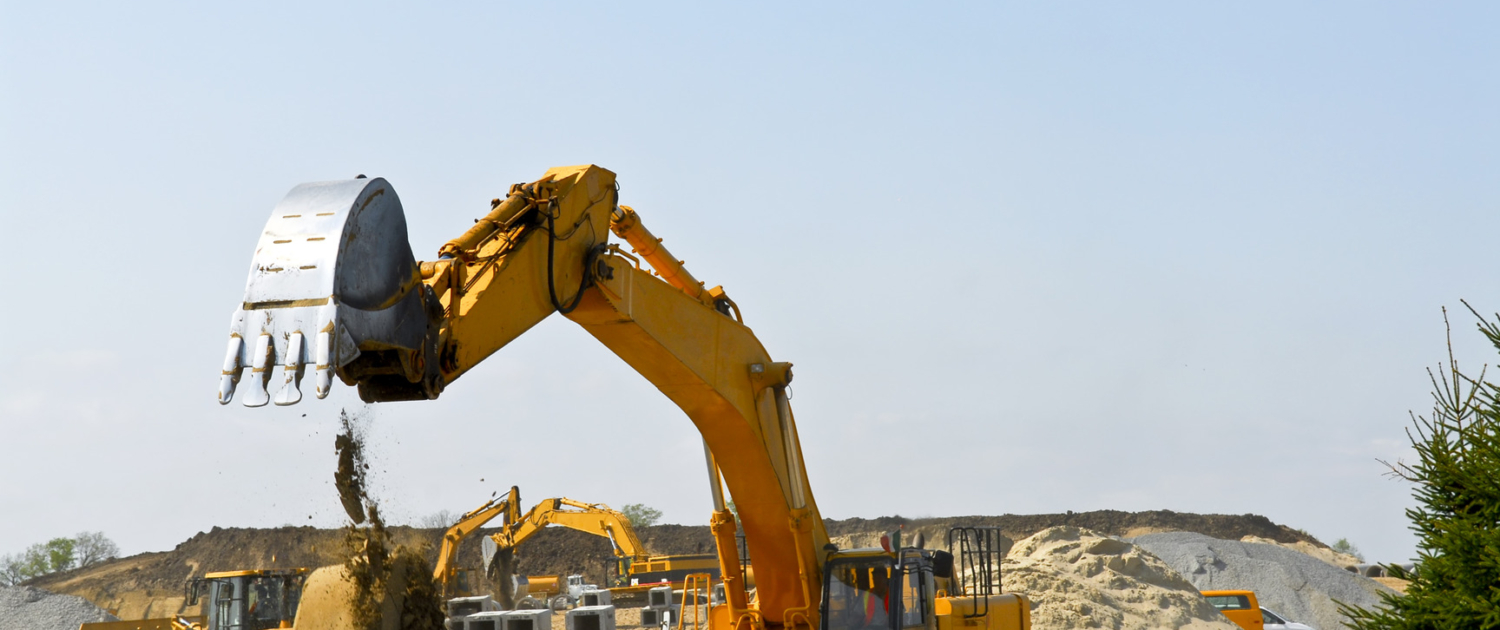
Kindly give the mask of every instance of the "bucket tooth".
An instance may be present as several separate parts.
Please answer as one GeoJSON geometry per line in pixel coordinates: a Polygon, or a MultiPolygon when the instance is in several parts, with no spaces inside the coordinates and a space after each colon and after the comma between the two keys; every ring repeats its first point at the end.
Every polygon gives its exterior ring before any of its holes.
{"type": "Polygon", "coordinates": [[[218,399],[220,404],[228,404],[232,399],[242,372],[242,366],[240,362],[240,355],[244,340],[238,335],[232,335],[229,340],[228,347],[222,370],[219,384],[218,399]]]}
{"type": "Polygon", "coordinates": [[[317,398],[322,399],[328,395],[331,389],[333,368],[330,355],[331,347],[331,334],[327,332],[320,332],[317,336],[314,358],[315,358],[315,391],[317,398]]]}
{"type": "Polygon", "coordinates": [[[257,338],[251,357],[251,376],[248,390],[244,394],[242,401],[245,407],[262,407],[271,401],[266,388],[272,368],[272,347],[270,334],[261,334],[257,338]]]}
{"type": "Polygon", "coordinates": [[[301,332],[295,332],[290,335],[287,344],[287,349],[283,368],[284,382],[277,394],[274,401],[277,406],[287,406],[295,404],[301,400],[301,393],[299,388],[303,367],[302,355],[303,351],[303,336],[301,332]]]}

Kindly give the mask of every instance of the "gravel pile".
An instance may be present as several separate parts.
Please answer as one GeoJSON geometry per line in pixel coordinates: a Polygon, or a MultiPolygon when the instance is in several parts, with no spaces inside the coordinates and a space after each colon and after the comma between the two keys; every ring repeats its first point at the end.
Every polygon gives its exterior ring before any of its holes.
{"type": "Polygon", "coordinates": [[[1336,601],[1367,608],[1379,606],[1379,592],[1392,592],[1388,588],[1374,581],[1343,570],[1325,561],[1283,546],[1217,539],[1197,533],[1174,532],[1140,536],[1130,540],[1164,561],[1202,590],[1241,589],[1254,591],[1261,605],[1319,630],[1334,630],[1345,627],[1336,601]]]}
{"type": "Polygon", "coordinates": [[[1091,628],[1142,630],[1164,628],[1199,630],[1239,630],[1210,604],[1194,586],[1160,560],[1129,543],[1080,528],[1063,526],[1046,529],[1015,544],[1002,565],[1003,591],[1024,594],[1032,603],[1032,627],[1040,630],[1091,628]]]}
{"type": "Polygon", "coordinates": [[[33,587],[0,587],[0,630],[77,630],[81,623],[118,620],[105,611],[76,596],[61,595],[33,587]]]}

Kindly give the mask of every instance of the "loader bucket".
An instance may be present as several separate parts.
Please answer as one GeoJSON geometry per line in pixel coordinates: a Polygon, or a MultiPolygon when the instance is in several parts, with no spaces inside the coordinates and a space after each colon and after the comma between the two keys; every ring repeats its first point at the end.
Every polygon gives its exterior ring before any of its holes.
{"type": "Polygon", "coordinates": [[[368,401],[377,389],[382,400],[435,398],[442,385],[436,358],[437,329],[442,307],[424,284],[409,245],[403,208],[393,188],[382,178],[360,178],[350,180],[310,183],[294,187],[276,206],[256,246],[242,304],[234,312],[218,393],[219,403],[229,404],[246,370],[250,372],[240,397],[245,406],[290,405],[301,401],[301,380],[309,363],[314,367],[316,395],[321,399],[329,394],[335,372],[347,383],[360,382],[360,396],[368,401]],[[268,388],[275,366],[281,366],[280,388],[273,397],[268,388]]]}

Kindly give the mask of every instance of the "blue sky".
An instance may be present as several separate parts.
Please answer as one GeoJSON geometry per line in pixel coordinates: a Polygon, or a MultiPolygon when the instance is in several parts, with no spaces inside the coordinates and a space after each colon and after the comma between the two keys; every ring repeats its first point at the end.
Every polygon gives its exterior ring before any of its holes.
{"type": "MultiPolygon", "coordinates": [[[[1496,8],[1483,4],[1316,3],[832,4],[755,6],[567,4],[44,4],[0,1],[0,212],[3,218],[0,401],[1,554],[78,530],[105,530],[128,552],[165,549],[211,526],[337,525],[331,440],[339,408],[360,406],[352,391],[288,409],[219,408],[210,395],[256,236],[273,206],[294,184],[364,174],[389,178],[404,201],[418,258],[430,258],[512,183],[535,179],[552,165],[597,163],[619,173],[622,195],[700,279],[726,286],[774,357],[797,364],[794,400],[817,502],[829,518],[1164,509],[1266,516],[1329,541],[1346,536],[1379,561],[1410,557],[1409,487],[1383,477],[1378,459],[1410,457],[1402,429],[1429,405],[1425,369],[1443,357],[1442,307],[1500,311],[1489,237],[1500,227],[1500,100],[1496,8]]],[[[398,519],[468,509],[513,483],[527,496],[656,505],[671,522],[706,523],[708,502],[697,434],[668,401],[570,322],[554,317],[425,404],[387,404],[370,409],[379,494],[398,519]]],[[[1475,367],[1493,357],[1463,310],[1453,316],[1460,362],[1475,367]]]]}

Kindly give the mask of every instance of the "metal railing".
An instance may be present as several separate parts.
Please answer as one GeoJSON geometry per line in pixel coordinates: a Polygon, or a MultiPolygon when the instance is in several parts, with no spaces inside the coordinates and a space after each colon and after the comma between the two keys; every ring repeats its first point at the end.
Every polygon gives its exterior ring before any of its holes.
{"type": "Polygon", "coordinates": [[[962,594],[972,598],[972,609],[964,618],[974,618],[988,615],[989,596],[1000,593],[1001,586],[1002,535],[998,527],[953,527],[947,532],[947,550],[955,558],[954,578],[958,581],[962,594]]]}

